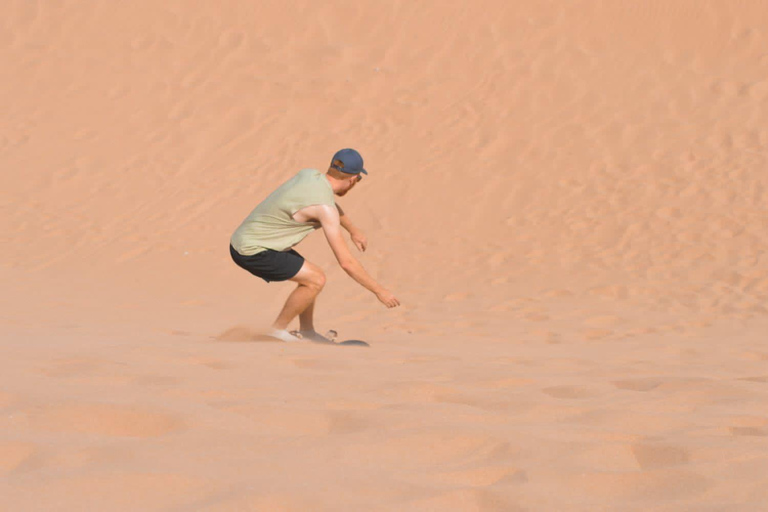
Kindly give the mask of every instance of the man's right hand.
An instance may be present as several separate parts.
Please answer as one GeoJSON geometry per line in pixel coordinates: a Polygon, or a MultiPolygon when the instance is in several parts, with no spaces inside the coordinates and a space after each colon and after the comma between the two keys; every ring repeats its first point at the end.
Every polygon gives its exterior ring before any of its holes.
{"type": "Polygon", "coordinates": [[[392,308],[400,305],[400,303],[396,297],[392,293],[385,289],[383,289],[376,293],[377,298],[385,305],[389,308],[392,308]]]}

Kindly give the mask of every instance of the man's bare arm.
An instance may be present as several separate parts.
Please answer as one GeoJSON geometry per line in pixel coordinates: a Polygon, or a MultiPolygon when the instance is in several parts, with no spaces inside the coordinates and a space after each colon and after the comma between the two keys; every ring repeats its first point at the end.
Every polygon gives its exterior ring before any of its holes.
{"type": "Polygon", "coordinates": [[[342,235],[339,215],[338,210],[320,206],[318,213],[318,218],[324,231],[326,238],[340,265],[350,276],[363,286],[374,293],[378,293],[382,288],[374,279],[369,276],[362,266],[352,254],[346,244],[342,235]]]}
{"type": "Polygon", "coordinates": [[[358,229],[351,223],[351,221],[342,208],[339,204],[335,204],[339,214],[340,225],[344,228],[351,234],[358,229]]]}
{"type": "Polygon", "coordinates": [[[350,219],[344,212],[340,205],[337,202],[336,207],[339,213],[340,224],[349,232],[351,240],[359,250],[364,252],[367,247],[367,239],[360,229],[353,225],[350,219]]]}
{"type": "Polygon", "coordinates": [[[320,223],[330,246],[340,265],[349,275],[364,287],[376,294],[378,300],[390,308],[400,305],[399,300],[388,290],[377,283],[365,270],[349,250],[342,235],[339,211],[335,207],[327,205],[313,205],[304,208],[294,214],[294,218],[302,222],[313,220],[320,223]]]}
{"type": "Polygon", "coordinates": [[[376,282],[365,270],[359,262],[352,254],[346,244],[342,235],[339,211],[329,206],[318,205],[314,212],[323,229],[328,242],[340,265],[350,277],[369,290],[377,295],[378,299],[390,308],[399,305],[399,301],[387,290],[376,282]]]}

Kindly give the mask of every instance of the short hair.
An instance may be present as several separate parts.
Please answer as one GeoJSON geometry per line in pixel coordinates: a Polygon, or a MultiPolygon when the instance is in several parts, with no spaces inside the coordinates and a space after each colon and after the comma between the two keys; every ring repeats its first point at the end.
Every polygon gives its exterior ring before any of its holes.
{"type": "Polygon", "coordinates": [[[355,174],[345,173],[338,170],[332,167],[329,167],[327,174],[335,178],[340,180],[347,179],[351,177],[358,176],[355,174]]]}

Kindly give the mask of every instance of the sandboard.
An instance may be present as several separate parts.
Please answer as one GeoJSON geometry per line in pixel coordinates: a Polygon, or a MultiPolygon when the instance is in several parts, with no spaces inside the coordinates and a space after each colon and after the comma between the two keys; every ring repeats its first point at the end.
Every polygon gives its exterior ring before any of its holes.
{"type": "MultiPolygon", "coordinates": [[[[369,347],[370,345],[366,342],[362,340],[353,339],[336,342],[337,332],[333,330],[329,330],[324,336],[330,340],[329,342],[312,340],[308,339],[306,341],[319,344],[327,345],[350,346],[356,346],[369,347]]],[[[297,331],[290,331],[294,336],[301,337],[300,333],[297,331]]]]}

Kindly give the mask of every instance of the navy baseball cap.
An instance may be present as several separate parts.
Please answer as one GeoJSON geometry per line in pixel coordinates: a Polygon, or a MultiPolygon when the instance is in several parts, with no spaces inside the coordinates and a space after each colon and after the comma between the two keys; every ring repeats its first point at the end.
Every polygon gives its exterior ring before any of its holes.
{"type": "Polygon", "coordinates": [[[368,175],[367,171],[363,167],[363,160],[360,154],[355,149],[342,149],[334,154],[331,164],[331,167],[348,174],[358,174],[362,173],[368,175]],[[336,164],[338,160],[341,164],[336,164]]]}

